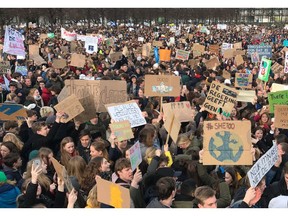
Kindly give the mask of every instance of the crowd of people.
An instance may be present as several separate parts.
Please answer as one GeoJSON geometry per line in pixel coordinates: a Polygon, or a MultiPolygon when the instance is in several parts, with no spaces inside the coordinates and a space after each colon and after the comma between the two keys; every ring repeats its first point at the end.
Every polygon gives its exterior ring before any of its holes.
{"type": "Polygon", "coordinates": [[[98,51],[91,54],[86,53],[83,41],[77,40],[74,52],[84,54],[86,58],[85,66],[80,68],[71,65],[71,42],[61,38],[60,27],[55,30],[52,38],[39,38],[41,34],[51,33],[50,28],[27,28],[24,32],[26,52],[31,44],[39,44],[39,54],[46,63],[38,64],[27,56],[24,60],[3,52],[1,58],[10,62],[10,69],[1,71],[0,102],[4,104],[22,104],[28,114],[26,120],[21,122],[14,120],[2,121],[0,156],[0,208],[112,208],[113,206],[97,201],[97,180],[101,178],[115,183],[130,190],[131,208],[262,208],[287,207],[288,193],[288,134],[286,129],[276,128],[273,119],[273,113],[269,113],[268,93],[271,89],[272,83],[287,84],[287,75],[284,71],[277,73],[271,70],[268,82],[259,82],[258,77],[260,62],[253,62],[247,52],[248,45],[268,45],[272,47],[272,62],[284,66],[285,58],[283,42],[286,38],[287,32],[283,27],[231,25],[222,31],[215,26],[208,26],[209,32],[201,33],[201,27],[192,25],[179,27],[166,25],[150,27],[140,25],[131,27],[122,26],[106,27],[100,26],[89,29],[82,27],[70,29],[82,35],[94,34],[98,36],[98,51]],[[59,103],[57,97],[63,88],[67,79],[98,80],[125,80],[127,84],[127,100],[135,100],[148,124],[133,128],[134,139],[119,141],[108,125],[112,120],[107,112],[97,112],[93,118],[86,122],[72,120],[64,124],[65,110],[58,112],[53,107],[59,103]],[[276,142],[278,150],[278,159],[256,187],[251,186],[247,173],[251,167],[246,165],[203,165],[203,121],[242,120],[251,122],[251,152],[255,164],[276,142]],[[177,141],[167,138],[160,97],[147,97],[144,92],[145,78],[146,74],[180,76],[181,86],[178,97],[163,97],[163,103],[189,101],[194,114],[189,122],[182,122],[177,141]],[[255,100],[251,102],[236,102],[230,117],[210,113],[202,107],[211,84],[214,80],[233,88],[237,72],[253,74],[252,88],[255,92],[255,100]],[[224,43],[241,43],[241,47],[246,53],[243,57],[244,63],[237,65],[234,57],[225,59],[220,49],[216,53],[209,50],[209,46],[224,43]],[[152,47],[148,56],[142,55],[142,46],[153,41],[162,42],[161,49],[171,49],[171,60],[166,62],[157,60],[152,47]],[[132,171],[128,148],[139,142],[143,160],[136,170],[132,171]],[[53,156],[65,168],[73,186],[71,193],[57,174],[51,160],[53,156]],[[176,59],[176,49],[191,51],[187,61],[176,59]],[[216,56],[221,64],[212,69],[206,67],[205,62],[216,56]],[[65,59],[67,67],[53,68],[53,59],[65,59]],[[124,52],[119,61],[112,61],[109,54],[113,52],[124,52]],[[192,52],[192,48],[195,43],[206,46],[202,53],[192,52]],[[28,70],[26,75],[14,71],[19,65],[26,66],[28,70]],[[224,78],[223,74],[224,70],[230,74],[230,78],[224,78]],[[196,64],[189,64],[190,59],[197,60],[196,64]]]}

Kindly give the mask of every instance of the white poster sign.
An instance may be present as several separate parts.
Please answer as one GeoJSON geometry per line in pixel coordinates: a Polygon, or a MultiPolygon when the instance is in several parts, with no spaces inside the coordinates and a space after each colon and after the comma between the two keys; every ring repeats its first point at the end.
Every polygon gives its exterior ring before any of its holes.
{"type": "Polygon", "coordinates": [[[77,33],[75,31],[71,32],[68,31],[63,28],[61,28],[61,38],[65,39],[67,41],[72,41],[76,40],[77,36],[77,33]]]}
{"type": "Polygon", "coordinates": [[[25,56],[25,49],[22,34],[18,31],[14,29],[9,26],[6,26],[5,32],[5,36],[4,43],[3,52],[13,55],[21,56],[25,56]]]}

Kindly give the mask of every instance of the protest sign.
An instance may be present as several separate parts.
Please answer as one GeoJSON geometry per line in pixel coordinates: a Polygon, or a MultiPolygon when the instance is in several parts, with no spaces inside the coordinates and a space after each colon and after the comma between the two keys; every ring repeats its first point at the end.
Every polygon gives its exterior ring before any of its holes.
{"type": "Polygon", "coordinates": [[[55,36],[55,34],[53,33],[47,33],[47,37],[50,38],[54,38],[55,36]]]}
{"type": "Polygon", "coordinates": [[[262,58],[259,71],[258,75],[258,79],[263,80],[261,81],[267,82],[269,79],[270,74],[271,64],[272,61],[264,58],[262,58]]]}
{"type": "Polygon", "coordinates": [[[288,129],[288,105],[275,105],[274,107],[275,113],[275,117],[274,126],[277,128],[288,129]]]}
{"type": "Polygon", "coordinates": [[[64,118],[64,122],[65,124],[85,110],[84,109],[83,107],[76,96],[76,95],[73,94],[68,97],[54,106],[57,112],[65,112],[64,118]]]}
{"type": "Polygon", "coordinates": [[[283,41],[283,45],[284,47],[288,47],[288,40],[287,39],[283,41]]]}
{"type": "Polygon", "coordinates": [[[34,55],[36,56],[31,56],[32,61],[33,60],[36,65],[40,65],[48,63],[39,55],[34,55]]]}
{"type": "Polygon", "coordinates": [[[112,119],[116,122],[127,120],[130,122],[132,128],[135,127],[137,127],[143,125],[147,123],[141,112],[140,108],[139,107],[136,103],[135,101],[128,101],[128,102],[120,104],[109,104],[105,105],[105,106],[109,113],[112,119]]]}
{"type": "Polygon", "coordinates": [[[107,47],[111,46],[111,48],[114,44],[114,40],[112,38],[108,38],[105,40],[106,46],[107,47]]]}
{"type": "Polygon", "coordinates": [[[205,49],[205,46],[201,45],[197,43],[195,43],[194,45],[193,43],[192,51],[199,51],[200,53],[204,53],[205,49]]]}
{"type": "Polygon", "coordinates": [[[159,53],[160,61],[164,61],[165,63],[165,61],[169,62],[171,59],[171,50],[163,49],[159,49],[159,53]]]}
{"type": "Polygon", "coordinates": [[[234,49],[240,49],[241,51],[242,47],[242,42],[237,42],[239,43],[234,43],[234,49]]]}
{"type": "Polygon", "coordinates": [[[220,113],[227,117],[229,117],[236,101],[237,95],[237,91],[223,84],[218,83],[215,81],[213,81],[210,86],[210,88],[207,96],[205,100],[203,105],[206,111],[216,114],[220,113]]]}
{"type": "Polygon", "coordinates": [[[69,49],[68,46],[60,46],[60,49],[64,54],[68,54],[69,53],[69,49]]]}
{"type": "Polygon", "coordinates": [[[212,58],[209,60],[205,62],[206,67],[209,69],[215,70],[218,65],[219,67],[220,63],[217,57],[213,57],[215,58],[212,58]]]}
{"type": "Polygon", "coordinates": [[[235,61],[237,66],[238,66],[244,63],[243,57],[241,55],[237,55],[236,57],[235,55],[235,61]]]}
{"type": "Polygon", "coordinates": [[[137,142],[127,151],[129,151],[131,166],[132,171],[134,171],[142,161],[142,157],[140,148],[140,144],[141,143],[137,142]]]}
{"type": "Polygon", "coordinates": [[[238,90],[237,101],[247,102],[251,102],[251,103],[253,102],[255,97],[256,97],[255,91],[253,90],[238,90]]]}
{"type": "Polygon", "coordinates": [[[221,54],[223,55],[225,50],[230,49],[234,48],[233,47],[233,44],[227,43],[222,43],[221,48],[221,54]]]}
{"type": "Polygon", "coordinates": [[[101,178],[98,178],[97,181],[97,200],[98,202],[112,206],[115,208],[130,208],[130,190],[118,184],[105,180],[101,178]]]}
{"type": "Polygon", "coordinates": [[[204,121],[204,128],[203,153],[203,164],[206,165],[252,165],[252,157],[251,150],[252,146],[251,139],[251,122],[249,121],[204,121]]]}
{"type": "Polygon", "coordinates": [[[149,57],[150,57],[150,53],[152,48],[151,47],[151,43],[146,43],[148,44],[143,44],[142,49],[142,56],[149,57]]]}
{"type": "Polygon", "coordinates": [[[18,72],[22,74],[23,76],[27,76],[28,71],[27,66],[16,66],[15,71],[16,72],[18,72]]]}
{"type": "Polygon", "coordinates": [[[284,85],[275,83],[272,83],[271,92],[275,92],[279,91],[288,90],[288,85],[284,85]]]}
{"type": "Polygon", "coordinates": [[[278,158],[278,155],[277,146],[275,143],[265,154],[260,157],[257,161],[247,173],[251,187],[256,187],[261,180],[271,168],[272,167],[273,167],[278,158]]]}
{"type": "Polygon", "coordinates": [[[272,65],[271,69],[274,74],[277,74],[283,72],[284,67],[278,63],[276,62],[272,65]]]}
{"type": "Polygon", "coordinates": [[[164,119],[168,118],[167,117],[167,114],[170,110],[173,114],[174,112],[175,118],[176,118],[181,122],[185,122],[192,121],[196,112],[191,109],[190,101],[183,101],[181,102],[174,102],[166,103],[162,104],[164,115],[164,119]]]}
{"type": "Polygon", "coordinates": [[[122,52],[114,52],[116,53],[111,53],[110,56],[111,61],[114,62],[118,61],[122,59],[122,52]]]}
{"type": "Polygon", "coordinates": [[[155,41],[155,39],[152,43],[152,46],[161,47],[163,46],[163,42],[161,41],[155,41]]]}
{"type": "Polygon", "coordinates": [[[246,55],[246,54],[245,50],[234,50],[234,56],[241,55],[242,56],[246,55]]]}
{"type": "Polygon", "coordinates": [[[217,56],[219,53],[220,46],[218,45],[211,45],[209,46],[209,50],[211,53],[215,53],[217,56]]]}
{"type": "Polygon", "coordinates": [[[91,36],[87,36],[86,38],[85,36],[85,44],[84,46],[86,53],[93,54],[93,53],[97,53],[98,49],[98,38],[96,37],[91,36]]]}
{"type": "Polygon", "coordinates": [[[73,66],[83,68],[85,64],[86,60],[86,59],[85,55],[74,53],[71,56],[71,64],[69,65],[73,66]]]}
{"type": "Polygon", "coordinates": [[[224,58],[228,58],[226,59],[233,58],[234,57],[234,53],[235,49],[228,49],[224,50],[223,54],[224,58]]]}
{"type": "Polygon", "coordinates": [[[176,143],[178,138],[179,132],[181,127],[181,123],[174,114],[171,110],[167,110],[169,111],[166,111],[166,119],[164,123],[164,127],[168,133],[167,137],[169,140],[169,134],[172,139],[174,143],[176,143]]]}
{"type": "Polygon", "coordinates": [[[288,92],[285,90],[283,91],[272,92],[268,93],[269,108],[270,112],[270,113],[274,113],[274,105],[278,104],[279,105],[287,105],[288,103],[288,92]]]}
{"type": "Polygon", "coordinates": [[[134,138],[133,132],[132,131],[130,122],[127,120],[123,121],[110,123],[109,126],[111,130],[117,138],[118,143],[119,142],[124,140],[128,140],[132,138],[134,138]]]}
{"type": "Polygon", "coordinates": [[[236,73],[235,76],[235,87],[244,88],[246,88],[251,89],[252,87],[253,74],[240,73],[236,73]]]}
{"type": "Polygon", "coordinates": [[[190,67],[193,68],[200,63],[200,60],[196,59],[191,59],[188,61],[188,65],[192,66],[190,67]]]}
{"type": "Polygon", "coordinates": [[[288,51],[285,52],[285,56],[284,69],[284,73],[288,73],[288,51]]]}
{"type": "Polygon", "coordinates": [[[67,64],[66,59],[53,59],[53,61],[52,65],[54,68],[61,69],[65,67],[66,65],[67,67],[67,64]]]}
{"type": "Polygon", "coordinates": [[[82,123],[86,122],[93,118],[95,118],[96,114],[95,102],[94,101],[94,96],[90,94],[89,96],[79,99],[80,102],[84,109],[84,111],[75,117],[75,121],[80,121],[82,123]]]}
{"type": "Polygon", "coordinates": [[[16,104],[15,104],[4,103],[0,104],[0,119],[4,121],[13,120],[19,121],[17,120],[25,121],[25,119],[27,116],[26,109],[22,106],[24,105],[16,104]]]}
{"type": "Polygon", "coordinates": [[[65,39],[67,41],[72,41],[76,40],[77,36],[77,34],[73,29],[73,32],[70,32],[65,29],[61,27],[61,38],[65,39]]]}
{"type": "Polygon", "coordinates": [[[272,46],[268,45],[248,45],[248,49],[247,54],[248,52],[248,57],[251,57],[252,60],[251,54],[257,52],[259,56],[259,59],[262,59],[262,57],[271,58],[272,58],[272,46]]]}
{"type": "Polygon", "coordinates": [[[145,75],[145,81],[144,88],[145,96],[174,96],[176,97],[180,95],[180,78],[179,76],[167,75],[145,75]]]}
{"type": "Polygon", "coordinates": [[[230,72],[229,72],[225,70],[223,70],[222,76],[226,79],[230,79],[231,77],[231,76],[230,72]]]}
{"type": "Polygon", "coordinates": [[[35,56],[38,56],[39,54],[39,45],[37,44],[32,44],[34,45],[29,45],[29,59],[32,59],[34,55],[35,56]]]}
{"type": "Polygon", "coordinates": [[[5,31],[4,43],[3,52],[6,53],[13,55],[21,56],[25,56],[26,52],[25,51],[24,42],[22,36],[22,34],[18,31],[7,25],[5,31]]]}
{"type": "Polygon", "coordinates": [[[188,51],[178,49],[176,50],[176,54],[175,58],[181,60],[183,60],[184,61],[189,59],[189,56],[190,52],[188,51]]]}
{"type": "Polygon", "coordinates": [[[71,41],[70,46],[70,52],[72,53],[76,52],[77,47],[78,45],[77,46],[77,41],[71,41]]]}
{"type": "Polygon", "coordinates": [[[104,104],[117,103],[126,102],[128,97],[127,94],[127,86],[126,81],[114,80],[77,80],[65,79],[65,86],[57,97],[59,102],[63,100],[64,98],[70,96],[68,95],[74,94],[80,99],[86,97],[91,93],[94,97],[95,107],[97,112],[105,112],[107,111],[104,104]]]}

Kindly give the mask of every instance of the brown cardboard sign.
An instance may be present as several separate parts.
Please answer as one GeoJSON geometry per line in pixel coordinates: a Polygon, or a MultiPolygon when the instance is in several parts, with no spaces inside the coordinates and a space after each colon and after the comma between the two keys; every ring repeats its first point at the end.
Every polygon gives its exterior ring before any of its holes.
{"type": "Polygon", "coordinates": [[[272,65],[271,69],[275,75],[276,74],[283,72],[284,68],[284,66],[280,65],[280,64],[276,62],[272,65]]]}
{"type": "Polygon", "coordinates": [[[130,208],[130,193],[129,189],[101,178],[97,178],[97,200],[98,202],[112,206],[115,208],[130,208]]]}
{"type": "Polygon", "coordinates": [[[65,112],[64,121],[64,123],[66,123],[84,111],[84,109],[83,107],[76,96],[76,95],[73,94],[68,97],[54,106],[57,112],[65,112]]]}
{"type": "Polygon", "coordinates": [[[37,44],[32,44],[34,45],[29,45],[29,59],[32,59],[34,55],[35,56],[38,56],[39,54],[39,45],[37,44]]]}
{"type": "Polygon", "coordinates": [[[10,69],[10,62],[8,61],[1,61],[0,64],[0,72],[6,73],[7,70],[10,69]]]}
{"type": "Polygon", "coordinates": [[[231,75],[228,71],[224,70],[223,71],[222,76],[226,79],[230,79],[231,77],[231,75]]]}
{"type": "Polygon", "coordinates": [[[36,65],[41,65],[47,63],[40,55],[34,55],[36,56],[32,56],[32,58],[31,58],[34,62],[36,65]]]}
{"type": "Polygon", "coordinates": [[[79,100],[80,99],[86,97],[90,94],[94,96],[95,107],[97,112],[106,112],[105,104],[126,102],[128,98],[127,93],[127,86],[126,81],[114,80],[72,80],[68,79],[70,80],[65,80],[65,86],[62,90],[58,96],[58,101],[60,101],[72,94],[75,94],[79,100]]]}
{"type": "Polygon", "coordinates": [[[132,138],[134,138],[133,132],[132,131],[130,122],[127,120],[124,121],[116,122],[109,124],[109,126],[111,130],[117,138],[118,143],[119,142],[124,140],[128,140],[132,138]]]}
{"type": "Polygon", "coordinates": [[[177,140],[181,126],[181,122],[175,116],[171,110],[169,110],[167,114],[167,117],[164,123],[164,127],[168,133],[168,135],[170,135],[172,139],[176,144],[177,140]]]}
{"type": "Polygon", "coordinates": [[[274,105],[275,119],[274,124],[276,128],[288,129],[288,105],[274,105]]]}
{"type": "Polygon", "coordinates": [[[155,39],[152,43],[152,46],[161,47],[163,46],[163,42],[161,41],[155,41],[155,39]]]}
{"type": "Polygon", "coordinates": [[[252,87],[253,74],[240,73],[236,73],[235,76],[235,87],[244,88],[246,88],[251,89],[252,87]]]}
{"type": "Polygon", "coordinates": [[[70,49],[71,53],[77,52],[76,51],[77,47],[78,45],[77,46],[77,41],[71,41],[70,44],[70,49]]]}
{"type": "Polygon", "coordinates": [[[84,111],[75,117],[75,121],[80,121],[82,123],[86,122],[93,118],[95,118],[96,114],[96,110],[95,106],[94,97],[93,95],[89,95],[89,96],[79,99],[79,100],[82,105],[84,109],[84,111]]]}
{"type": "Polygon", "coordinates": [[[209,69],[215,70],[218,65],[219,67],[220,63],[217,57],[215,57],[205,62],[206,67],[209,69]]]}
{"type": "Polygon", "coordinates": [[[236,90],[227,86],[223,84],[218,83],[215,81],[213,81],[210,86],[210,88],[207,96],[205,100],[203,105],[205,109],[206,110],[211,113],[215,114],[219,114],[219,113],[227,117],[229,117],[234,106],[236,104],[237,92],[236,90]]]}
{"type": "Polygon", "coordinates": [[[234,49],[240,49],[241,51],[242,47],[242,42],[237,42],[239,43],[234,43],[234,49]]]}
{"type": "Polygon", "coordinates": [[[192,69],[193,68],[195,68],[193,67],[197,65],[201,62],[200,61],[199,59],[191,59],[188,61],[188,65],[190,65],[192,69]]]}
{"type": "Polygon", "coordinates": [[[243,56],[246,55],[246,51],[244,50],[235,50],[233,54],[235,56],[239,55],[243,56]]]}
{"type": "Polygon", "coordinates": [[[224,51],[224,58],[228,58],[226,59],[233,58],[234,57],[234,53],[235,49],[227,49],[225,50],[224,51]]]}
{"type": "Polygon", "coordinates": [[[203,151],[204,149],[203,158],[203,164],[206,165],[253,165],[251,150],[252,146],[251,137],[251,122],[247,120],[248,121],[204,121],[204,130],[203,151]]]}
{"type": "Polygon", "coordinates": [[[205,49],[205,46],[201,45],[197,43],[196,43],[194,44],[193,45],[192,50],[195,51],[199,51],[200,53],[204,53],[205,49]]]}
{"type": "Polygon", "coordinates": [[[122,59],[122,52],[114,52],[116,53],[111,53],[110,56],[111,61],[114,62],[118,61],[122,59]]]}
{"type": "Polygon", "coordinates": [[[179,76],[167,75],[145,75],[145,83],[144,88],[145,96],[174,96],[176,97],[180,95],[180,78],[179,76]]]}
{"type": "Polygon", "coordinates": [[[69,53],[69,49],[68,46],[60,46],[60,50],[65,54],[69,53]]]}
{"type": "Polygon", "coordinates": [[[61,69],[65,67],[66,65],[67,67],[67,63],[65,59],[53,59],[53,64],[52,65],[54,68],[61,69]]]}
{"type": "Polygon", "coordinates": [[[77,67],[82,68],[84,67],[86,58],[85,55],[74,53],[71,56],[71,61],[70,65],[73,66],[77,67]]]}
{"type": "Polygon", "coordinates": [[[1,103],[0,106],[0,119],[4,121],[12,120],[21,121],[25,121],[25,119],[27,116],[26,109],[22,106],[24,105],[17,104],[1,103]]]}
{"type": "Polygon", "coordinates": [[[218,45],[211,45],[209,46],[209,50],[211,53],[215,53],[217,56],[219,54],[220,46],[218,45]]]}
{"type": "Polygon", "coordinates": [[[151,47],[151,43],[146,43],[148,44],[143,44],[142,49],[142,56],[149,57],[150,57],[151,50],[152,48],[151,47]]]}
{"type": "Polygon", "coordinates": [[[251,103],[253,102],[256,95],[255,92],[255,90],[238,90],[237,101],[247,102],[251,102],[251,103]]]}
{"type": "Polygon", "coordinates": [[[164,115],[164,119],[168,118],[167,117],[167,113],[170,113],[170,110],[173,114],[174,112],[175,118],[176,118],[181,122],[186,122],[191,121],[194,119],[195,111],[191,109],[191,106],[189,101],[183,101],[181,102],[176,102],[166,103],[162,104],[164,115]]]}
{"type": "Polygon", "coordinates": [[[244,63],[243,57],[241,55],[237,55],[235,58],[236,65],[238,66],[244,63]]]}

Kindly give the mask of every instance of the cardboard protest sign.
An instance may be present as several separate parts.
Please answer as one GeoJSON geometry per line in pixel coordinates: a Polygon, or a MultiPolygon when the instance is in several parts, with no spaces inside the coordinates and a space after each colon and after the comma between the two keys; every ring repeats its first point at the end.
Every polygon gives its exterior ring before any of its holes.
{"type": "Polygon", "coordinates": [[[195,58],[199,56],[201,56],[201,51],[195,50],[193,50],[193,58],[195,58]]]}
{"type": "Polygon", "coordinates": [[[237,73],[235,75],[235,87],[244,88],[246,88],[251,89],[252,87],[253,74],[237,73]]]}
{"type": "Polygon", "coordinates": [[[269,108],[270,112],[270,113],[274,113],[274,105],[278,104],[279,105],[287,105],[288,103],[288,93],[285,89],[285,91],[281,91],[273,92],[268,93],[269,108]]]}
{"type": "Polygon", "coordinates": [[[165,61],[169,62],[171,59],[171,50],[163,49],[159,49],[159,53],[160,61],[164,61],[165,63],[165,61]]]}
{"type": "Polygon", "coordinates": [[[180,78],[179,76],[167,75],[145,75],[145,81],[144,88],[145,96],[174,96],[176,97],[180,95],[180,78]]]}
{"type": "Polygon", "coordinates": [[[233,47],[233,44],[227,43],[223,42],[225,43],[222,43],[221,48],[221,54],[223,55],[225,50],[230,49],[234,48],[233,47]]]}
{"type": "Polygon", "coordinates": [[[288,85],[284,85],[275,83],[272,83],[271,92],[275,92],[279,91],[288,90],[288,85]]]}
{"type": "Polygon", "coordinates": [[[168,118],[167,117],[167,112],[168,114],[170,110],[180,122],[185,122],[192,121],[196,112],[191,109],[190,101],[183,101],[181,102],[176,102],[166,103],[162,104],[164,115],[164,119],[168,118]]]}
{"type": "Polygon", "coordinates": [[[96,112],[95,104],[94,100],[94,96],[90,94],[89,96],[79,99],[80,102],[84,109],[84,111],[75,117],[75,121],[80,121],[82,123],[86,122],[93,118],[95,118],[96,112]]]}
{"type": "Polygon", "coordinates": [[[65,54],[69,53],[69,49],[68,46],[60,46],[60,50],[65,54]]]}
{"type": "Polygon", "coordinates": [[[211,53],[215,53],[217,56],[219,54],[220,46],[218,45],[211,45],[209,46],[209,50],[211,53]]]}
{"type": "Polygon", "coordinates": [[[50,157],[50,159],[58,176],[60,179],[64,180],[63,175],[63,170],[62,172],[63,168],[63,164],[62,166],[54,157],[50,157]]]}
{"type": "Polygon", "coordinates": [[[231,77],[231,75],[228,71],[224,70],[223,71],[222,76],[226,79],[230,79],[231,77]]]}
{"type": "Polygon", "coordinates": [[[85,59],[86,59],[85,55],[74,53],[71,56],[71,61],[70,65],[73,66],[83,68],[85,64],[85,59]]]}
{"type": "Polygon", "coordinates": [[[34,45],[29,45],[29,59],[32,59],[34,55],[35,56],[38,56],[39,54],[39,45],[37,44],[32,44],[34,45]]]}
{"type": "Polygon", "coordinates": [[[204,149],[203,158],[203,164],[206,165],[253,165],[251,150],[252,146],[251,139],[251,121],[204,121],[204,130],[203,151],[204,149]]]}
{"type": "Polygon", "coordinates": [[[224,56],[223,54],[224,58],[230,59],[228,58],[233,58],[234,56],[234,51],[236,50],[232,49],[226,49],[224,52],[224,56]]]}
{"type": "Polygon", "coordinates": [[[165,117],[167,117],[164,123],[164,127],[168,133],[167,137],[168,136],[170,135],[174,143],[176,143],[178,138],[179,132],[181,127],[181,123],[175,116],[174,114],[170,109],[167,113],[166,111],[167,116],[165,117]]]}
{"type": "Polygon", "coordinates": [[[288,51],[285,52],[285,56],[284,69],[284,73],[288,73],[288,51]]]}
{"type": "Polygon", "coordinates": [[[269,79],[270,74],[271,64],[272,61],[265,58],[262,58],[259,71],[258,75],[258,79],[263,80],[261,81],[267,82],[269,79]]]}
{"type": "Polygon", "coordinates": [[[189,59],[189,56],[190,52],[188,51],[178,49],[176,50],[176,54],[175,58],[181,60],[183,60],[184,61],[189,59]]]}
{"type": "Polygon", "coordinates": [[[117,52],[110,54],[110,58],[112,62],[114,62],[118,61],[122,59],[122,52],[117,52]]]}
{"type": "Polygon", "coordinates": [[[247,102],[251,102],[251,103],[253,102],[255,97],[256,97],[255,91],[253,90],[238,90],[237,101],[247,102]]]}
{"type": "Polygon", "coordinates": [[[275,119],[274,123],[275,127],[284,129],[288,129],[288,105],[276,105],[274,106],[275,112],[275,119]]]}
{"type": "Polygon", "coordinates": [[[98,180],[97,178],[97,200],[98,202],[112,206],[115,208],[130,208],[130,190],[118,184],[99,178],[98,180]]]}
{"type": "Polygon", "coordinates": [[[70,32],[65,29],[61,27],[61,38],[65,39],[67,41],[73,41],[77,39],[77,34],[73,29],[73,32],[70,32]]]}
{"type": "Polygon", "coordinates": [[[143,44],[142,49],[142,56],[149,57],[150,56],[151,48],[152,50],[151,45],[151,43],[146,43],[148,44],[143,44]]]}
{"type": "Polygon", "coordinates": [[[235,56],[239,55],[243,56],[247,54],[246,53],[245,50],[234,50],[233,56],[234,55],[235,56]]]}
{"type": "Polygon", "coordinates": [[[195,43],[194,45],[193,43],[192,51],[199,51],[200,53],[204,53],[205,49],[205,46],[201,45],[197,43],[195,43]]]}
{"type": "Polygon", "coordinates": [[[140,144],[141,143],[137,142],[128,150],[129,152],[131,165],[132,171],[134,171],[142,161],[142,157],[140,148],[140,144]]]}
{"type": "Polygon", "coordinates": [[[265,154],[260,157],[257,161],[251,168],[247,173],[251,187],[256,187],[261,180],[271,168],[272,167],[273,167],[275,163],[278,159],[278,155],[277,146],[275,143],[265,154]]]}
{"type": "Polygon", "coordinates": [[[126,45],[123,49],[122,54],[126,57],[130,56],[129,55],[129,52],[127,47],[126,45]]]}
{"type": "Polygon", "coordinates": [[[105,40],[106,45],[107,47],[111,46],[111,48],[114,44],[114,40],[111,38],[109,38],[105,40]]]}
{"type": "Polygon", "coordinates": [[[218,65],[219,67],[220,63],[217,57],[215,57],[205,62],[206,67],[209,69],[214,69],[215,70],[218,65]]]}
{"type": "Polygon", "coordinates": [[[119,142],[124,140],[128,140],[132,138],[134,138],[133,132],[132,131],[130,122],[127,120],[124,121],[116,122],[109,124],[109,126],[111,130],[115,135],[117,137],[117,141],[119,142]]]}
{"type": "Polygon", "coordinates": [[[126,102],[128,97],[127,94],[127,86],[126,81],[114,80],[76,80],[66,79],[64,88],[61,91],[57,98],[59,102],[65,98],[72,94],[76,95],[78,99],[84,98],[88,95],[92,94],[94,97],[95,107],[97,112],[106,112],[105,104],[126,102]]]}
{"type": "Polygon", "coordinates": [[[6,73],[9,68],[10,70],[10,61],[1,61],[0,64],[0,72],[6,73]]]}
{"type": "Polygon", "coordinates": [[[277,74],[283,72],[284,67],[278,63],[276,62],[272,65],[271,69],[274,74],[277,74]]]}
{"type": "Polygon", "coordinates": [[[62,101],[60,102],[56,105],[54,107],[58,113],[60,111],[65,112],[64,124],[70,121],[72,119],[78,115],[82,112],[84,111],[84,109],[83,107],[76,96],[76,95],[73,94],[71,95],[62,101]]]}
{"type": "Polygon", "coordinates": [[[36,65],[40,65],[48,63],[39,55],[34,55],[36,56],[31,56],[32,61],[33,60],[36,65]]]}
{"type": "Polygon", "coordinates": [[[77,46],[77,41],[71,41],[70,46],[70,52],[72,53],[76,52],[76,49],[78,45],[77,46]]]}
{"type": "Polygon", "coordinates": [[[218,83],[215,81],[213,81],[210,86],[210,88],[207,96],[205,100],[203,105],[205,109],[206,110],[211,113],[217,114],[219,113],[227,117],[229,117],[234,106],[236,104],[237,92],[236,90],[227,86],[223,84],[218,83]]]}
{"type": "Polygon", "coordinates": [[[61,69],[65,67],[66,65],[67,67],[67,64],[66,59],[53,59],[52,67],[59,69],[61,69]]]}
{"type": "Polygon", "coordinates": [[[244,63],[243,57],[241,55],[237,55],[236,57],[235,55],[235,61],[237,66],[238,66],[244,63]]]}
{"type": "Polygon", "coordinates": [[[27,116],[26,109],[22,106],[24,105],[16,104],[15,104],[4,103],[0,104],[0,119],[4,121],[13,120],[19,121],[17,120],[25,121],[25,119],[27,116]]]}
{"type": "Polygon", "coordinates": [[[116,122],[127,120],[130,122],[132,129],[133,127],[137,127],[143,125],[144,125],[147,123],[141,112],[140,108],[139,107],[136,103],[135,101],[128,101],[128,102],[120,104],[109,104],[105,105],[105,106],[109,113],[111,118],[112,119],[116,122]]]}
{"type": "Polygon", "coordinates": [[[234,49],[242,49],[242,42],[237,42],[239,43],[234,43],[234,49]]]}
{"type": "Polygon", "coordinates": [[[200,63],[200,60],[196,59],[191,59],[188,61],[188,65],[192,66],[190,67],[193,68],[200,63]]]}
{"type": "Polygon", "coordinates": [[[161,41],[155,41],[155,39],[152,43],[152,46],[161,47],[163,46],[163,42],[161,41]]]}

